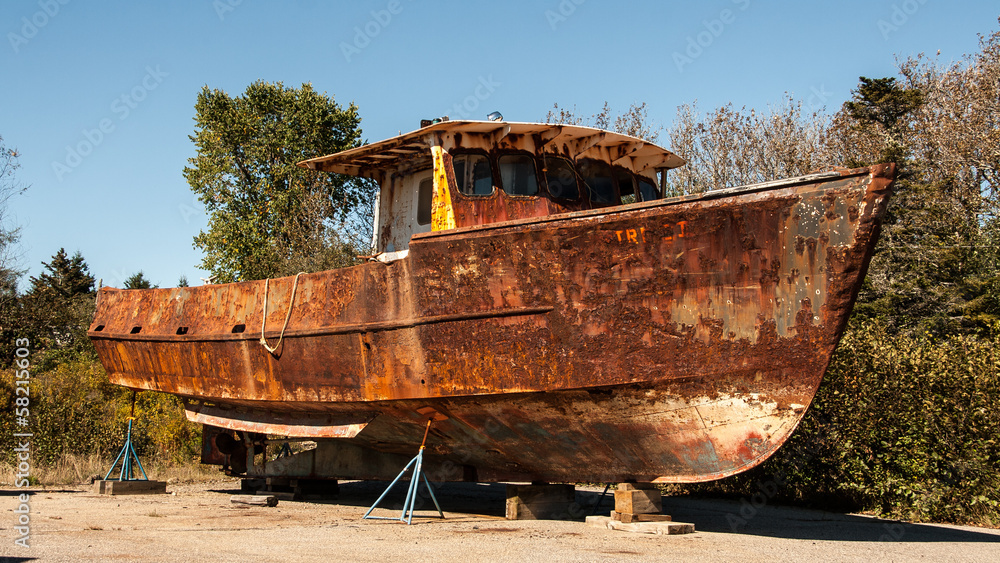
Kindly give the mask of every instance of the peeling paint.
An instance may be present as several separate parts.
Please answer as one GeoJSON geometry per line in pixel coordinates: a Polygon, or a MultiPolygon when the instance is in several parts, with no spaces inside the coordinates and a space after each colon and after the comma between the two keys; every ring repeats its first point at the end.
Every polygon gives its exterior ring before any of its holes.
{"type": "MultiPolygon", "coordinates": [[[[352,449],[361,461],[411,452],[421,439],[427,406],[447,418],[435,423],[427,446],[430,458],[465,465],[481,480],[695,482],[731,475],[762,462],[786,440],[808,407],[844,328],[872,252],[894,174],[891,164],[689,197],[445,229],[413,235],[405,258],[301,276],[292,300],[293,277],[270,280],[266,320],[262,311],[264,281],[172,289],[135,290],[101,289],[89,334],[114,384],[175,394],[189,401],[191,418],[238,430],[341,438],[320,444],[320,453],[352,449]],[[291,312],[281,349],[273,356],[258,343],[263,319],[269,341],[276,341],[289,308],[291,312]]],[[[330,460],[329,476],[366,476],[364,468],[330,460]]],[[[451,201],[457,218],[462,216],[462,200],[451,201]]]]}

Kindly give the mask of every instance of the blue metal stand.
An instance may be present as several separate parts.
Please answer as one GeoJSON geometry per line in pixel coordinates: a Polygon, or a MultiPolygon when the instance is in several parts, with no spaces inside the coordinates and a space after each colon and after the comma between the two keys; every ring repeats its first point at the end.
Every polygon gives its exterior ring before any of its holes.
{"type": "Polygon", "coordinates": [[[145,480],[149,480],[131,442],[131,436],[132,424],[134,420],[135,394],[133,390],[131,415],[128,419],[128,427],[126,435],[125,445],[106,475],[104,480],[108,480],[115,468],[121,461],[121,468],[117,481],[145,480]],[[137,464],[142,475],[141,479],[132,477],[133,471],[133,460],[137,464]]]}
{"type": "Polygon", "coordinates": [[[409,526],[412,521],[414,506],[421,478],[426,486],[430,496],[442,520],[444,516],[429,481],[422,471],[422,458],[429,429],[432,421],[428,419],[423,441],[417,454],[404,468],[365,514],[362,519],[380,519],[405,521],[409,526]],[[412,466],[414,469],[403,505],[402,514],[398,517],[370,516],[371,512],[375,509],[388,493],[412,466]]]}

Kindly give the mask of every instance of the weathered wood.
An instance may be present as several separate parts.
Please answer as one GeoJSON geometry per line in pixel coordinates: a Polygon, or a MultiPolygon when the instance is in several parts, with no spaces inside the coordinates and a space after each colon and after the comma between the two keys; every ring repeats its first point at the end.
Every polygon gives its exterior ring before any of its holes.
{"type": "Polygon", "coordinates": [[[512,485],[507,485],[506,518],[510,520],[569,519],[581,516],[573,513],[575,498],[575,487],[571,485],[560,484],[536,485],[512,485]]]}
{"type": "Polygon", "coordinates": [[[620,513],[641,514],[658,514],[662,511],[661,494],[658,489],[646,490],[622,490],[620,489],[615,491],[615,511],[620,513]]]}
{"type": "Polygon", "coordinates": [[[692,533],[695,531],[694,525],[690,523],[672,522],[638,522],[628,523],[617,521],[610,517],[606,516],[587,516],[585,521],[589,524],[598,527],[614,530],[659,535],[670,535],[692,533]]]}
{"type": "Polygon", "coordinates": [[[233,495],[230,500],[232,504],[240,504],[256,506],[264,506],[273,507],[279,503],[277,496],[273,495],[233,495]]]}
{"type": "Polygon", "coordinates": [[[118,495],[157,494],[166,494],[166,481],[144,480],[127,480],[123,481],[113,480],[96,480],[93,485],[95,494],[118,495]]]}
{"type": "Polygon", "coordinates": [[[651,483],[645,483],[625,482],[617,485],[617,490],[658,490],[657,484],[651,483]]]}
{"type": "Polygon", "coordinates": [[[612,511],[610,517],[614,520],[626,523],[639,522],[667,522],[672,521],[672,517],[670,515],[658,514],[644,514],[620,513],[616,511],[612,511]]]}

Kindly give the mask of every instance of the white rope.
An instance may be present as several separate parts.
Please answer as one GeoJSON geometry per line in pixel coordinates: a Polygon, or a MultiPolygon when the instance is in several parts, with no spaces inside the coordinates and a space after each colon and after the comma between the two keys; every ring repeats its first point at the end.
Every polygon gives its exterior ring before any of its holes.
{"type": "Polygon", "coordinates": [[[261,328],[261,333],[260,344],[273,355],[281,345],[284,333],[287,327],[290,317],[298,283],[299,277],[305,272],[299,272],[295,277],[286,315],[283,326],[280,332],[278,341],[274,347],[269,346],[265,336],[265,326],[267,313],[269,278],[265,280],[265,290],[262,319],[261,328]]]}

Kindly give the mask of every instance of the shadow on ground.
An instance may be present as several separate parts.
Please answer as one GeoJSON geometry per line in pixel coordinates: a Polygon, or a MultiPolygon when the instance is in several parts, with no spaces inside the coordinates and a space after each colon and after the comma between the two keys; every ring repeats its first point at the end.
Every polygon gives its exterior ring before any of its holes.
{"type": "Polygon", "coordinates": [[[1000,530],[984,529],[980,530],[939,524],[914,524],[865,516],[783,506],[753,506],[748,501],[679,497],[665,497],[663,510],[679,521],[694,522],[699,531],[722,533],[732,533],[780,538],[827,541],[879,542],[883,541],[908,542],[977,542],[1000,543],[1000,530]]]}
{"type": "MultiPolygon", "coordinates": [[[[663,498],[664,513],[671,515],[675,521],[693,523],[698,532],[748,535],[802,540],[872,542],[979,542],[1000,543],[1000,530],[981,529],[934,524],[913,524],[865,516],[792,507],[764,505],[755,507],[746,500],[698,498],[680,496],[663,498]]],[[[444,512],[499,518],[504,518],[506,494],[503,483],[442,483],[435,485],[435,494],[444,512]]],[[[385,490],[389,483],[380,481],[345,481],[340,484],[340,492],[336,499],[312,502],[358,507],[360,517],[385,490]]],[[[596,513],[605,515],[613,509],[613,491],[602,497],[600,488],[577,489],[577,505],[564,519],[579,520],[595,512],[595,503],[599,503],[596,513]]],[[[400,513],[409,481],[400,481],[380,504],[375,514],[394,517],[400,513]]],[[[418,517],[435,515],[434,505],[422,486],[416,505],[418,517]]],[[[235,489],[213,491],[228,494],[237,494],[242,491],[235,489]]]]}

